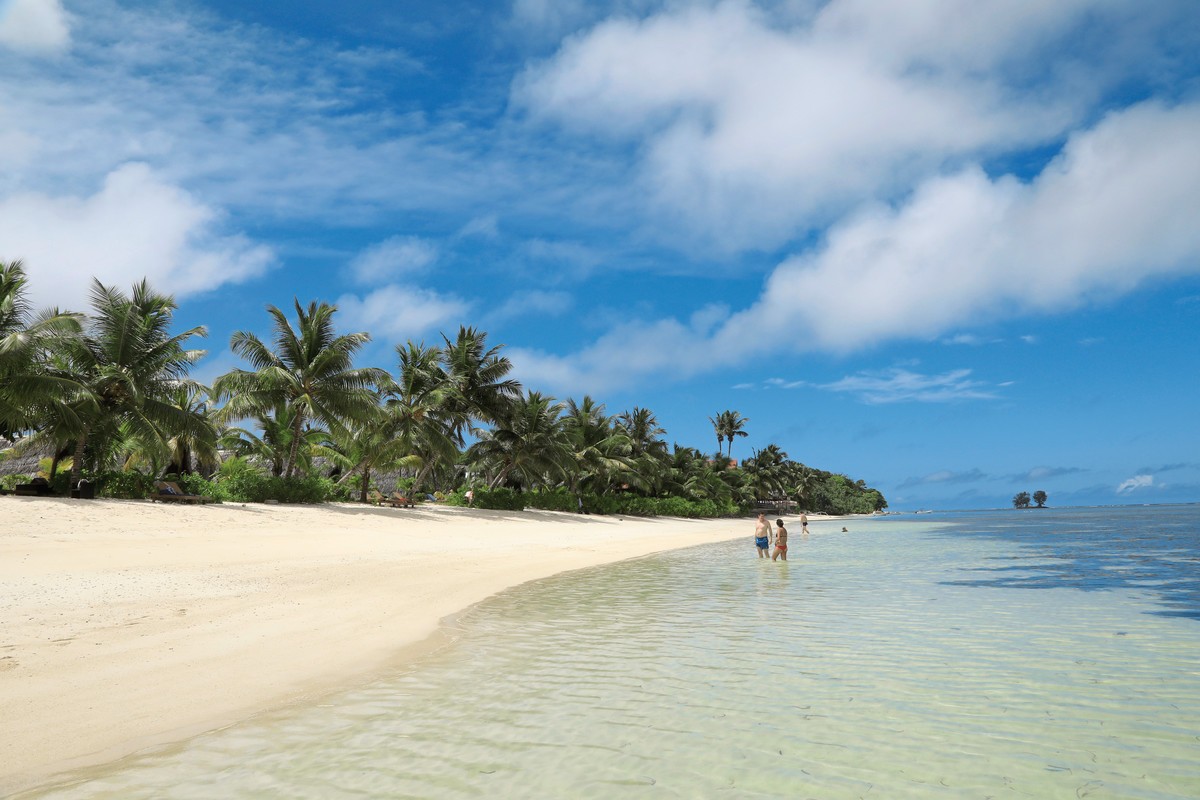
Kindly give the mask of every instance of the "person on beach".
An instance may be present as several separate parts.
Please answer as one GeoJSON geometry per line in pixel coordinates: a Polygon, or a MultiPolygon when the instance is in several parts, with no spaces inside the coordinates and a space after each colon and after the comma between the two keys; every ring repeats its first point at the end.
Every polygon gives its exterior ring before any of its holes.
{"type": "Polygon", "coordinates": [[[808,519],[806,514],[801,513],[801,532],[802,536],[807,536],[809,532],[808,527],[808,519]]]}
{"type": "Polygon", "coordinates": [[[764,512],[759,512],[757,518],[755,529],[755,543],[759,559],[768,557],[771,543],[771,526],[769,522],[766,518],[764,512]]]}
{"type": "Polygon", "coordinates": [[[782,558],[783,561],[787,562],[787,538],[788,534],[782,518],[776,521],[777,528],[775,534],[775,549],[772,557],[772,561],[782,558]]]}

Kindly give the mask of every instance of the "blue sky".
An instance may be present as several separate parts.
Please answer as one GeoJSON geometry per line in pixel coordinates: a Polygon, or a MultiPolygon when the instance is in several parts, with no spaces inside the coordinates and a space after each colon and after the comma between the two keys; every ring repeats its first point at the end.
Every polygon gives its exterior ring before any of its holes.
{"type": "Polygon", "coordinates": [[[233,330],[268,330],[264,306],[319,299],[338,304],[341,327],[374,335],[363,363],[394,368],[393,345],[475,325],[504,345],[525,385],[564,398],[591,394],[615,413],[637,405],[654,410],[673,443],[715,449],[709,417],[730,408],[750,419],[735,458],[774,442],[805,464],[861,478],[884,491],[894,509],[1004,507],[1017,491],[1045,489],[1053,505],[1200,501],[1200,7],[1192,0],[978,0],[706,2],[686,0],[439,2],[0,0],[0,259],[24,259],[38,305],[85,308],[90,277],[125,287],[144,276],[180,301],[179,324],[209,326],[199,377],[208,380],[238,364],[226,346],[233,330]]]}

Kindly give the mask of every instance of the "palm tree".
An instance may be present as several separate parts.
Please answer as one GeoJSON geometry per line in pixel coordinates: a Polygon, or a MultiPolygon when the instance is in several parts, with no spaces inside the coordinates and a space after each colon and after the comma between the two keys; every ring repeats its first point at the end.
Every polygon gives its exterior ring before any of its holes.
{"type": "Polygon", "coordinates": [[[169,462],[167,472],[190,473],[197,469],[209,476],[219,464],[216,429],[211,422],[208,405],[209,389],[197,383],[189,382],[175,387],[166,399],[183,413],[208,420],[209,424],[200,430],[192,429],[164,432],[169,434],[167,441],[169,462]]]}
{"type": "MultiPolygon", "coordinates": [[[[219,438],[219,448],[261,464],[269,465],[271,474],[277,478],[284,474],[288,457],[292,450],[293,414],[286,405],[274,409],[261,411],[247,418],[254,422],[253,428],[244,428],[233,426],[224,427],[219,438]]],[[[297,462],[307,466],[311,461],[312,456],[326,441],[326,433],[318,429],[307,428],[302,431],[300,445],[297,451],[297,462]]],[[[223,419],[224,409],[214,415],[219,419],[223,419]]]]}
{"type": "Polygon", "coordinates": [[[15,260],[7,263],[0,261],[0,435],[10,439],[12,433],[33,426],[35,408],[55,403],[62,393],[76,388],[77,384],[67,374],[56,374],[48,365],[47,358],[55,342],[64,337],[77,336],[81,330],[82,314],[63,313],[53,309],[34,314],[27,298],[28,280],[21,261],[15,260]]]}
{"type": "Polygon", "coordinates": [[[317,451],[344,470],[338,483],[345,483],[356,474],[361,474],[360,501],[367,502],[372,472],[417,466],[421,463],[421,458],[413,453],[407,442],[397,436],[399,419],[394,409],[379,406],[374,414],[351,422],[345,429],[345,436],[334,441],[332,446],[318,447],[317,451]]]}
{"type": "Polygon", "coordinates": [[[580,404],[569,398],[563,423],[565,434],[570,446],[572,464],[567,477],[573,491],[578,492],[589,489],[600,495],[611,487],[615,480],[638,481],[630,455],[632,448],[628,432],[605,413],[604,404],[598,404],[589,396],[585,396],[580,404]]]}
{"type": "Polygon", "coordinates": [[[725,426],[723,418],[723,414],[719,414],[714,417],[711,416],[708,418],[714,429],[718,444],[718,452],[722,451],[723,445],[725,438],[725,426]]]}
{"type": "Polygon", "coordinates": [[[819,480],[819,476],[816,471],[803,465],[798,465],[792,475],[793,487],[792,491],[796,498],[799,508],[804,509],[808,507],[811,493],[816,487],[819,480]]]}
{"type": "Polygon", "coordinates": [[[629,482],[647,494],[654,495],[658,493],[664,480],[669,474],[669,457],[666,443],[661,437],[667,432],[659,424],[655,415],[650,410],[635,406],[631,411],[622,412],[617,419],[618,424],[623,427],[629,439],[632,468],[636,478],[629,482]]]}
{"type": "Polygon", "coordinates": [[[468,450],[468,457],[473,466],[490,475],[489,488],[496,488],[511,479],[526,489],[541,485],[553,485],[564,477],[570,457],[570,447],[565,437],[561,417],[563,406],[551,397],[531,391],[527,396],[510,404],[508,413],[489,430],[479,432],[479,440],[468,450]]]}
{"type": "Polygon", "coordinates": [[[719,450],[722,439],[728,443],[726,453],[727,457],[731,457],[731,449],[735,437],[745,437],[749,434],[742,429],[749,420],[741,416],[739,412],[728,410],[717,415],[716,419],[710,418],[718,434],[719,450]]]}
{"type": "Polygon", "coordinates": [[[454,427],[455,418],[450,409],[450,401],[455,395],[448,377],[441,365],[443,354],[440,348],[410,342],[396,347],[399,363],[398,378],[389,390],[386,405],[395,418],[395,435],[407,452],[418,457],[420,468],[413,487],[420,487],[429,475],[439,468],[455,463],[459,456],[454,427]]]}
{"type": "Polygon", "coordinates": [[[518,382],[504,377],[512,370],[512,363],[507,358],[499,355],[503,344],[487,349],[486,334],[473,328],[461,327],[454,342],[444,335],[445,347],[441,352],[449,391],[445,398],[445,408],[451,417],[455,434],[460,440],[464,429],[474,420],[494,422],[504,416],[510,404],[521,396],[521,387],[518,382]]]}
{"type": "Polygon", "coordinates": [[[757,451],[753,457],[743,462],[743,472],[747,486],[756,500],[779,499],[786,496],[788,471],[787,454],[774,444],[770,444],[761,451],[757,451]]]}
{"type": "Polygon", "coordinates": [[[204,355],[204,351],[185,349],[184,344],[190,337],[206,335],[202,325],[172,336],[169,331],[176,304],[172,296],[157,293],[144,280],[133,286],[129,295],[94,280],[91,292],[92,315],[83,336],[60,339],[55,351],[75,378],[77,389],[64,402],[79,422],[70,485],[76,487],[90,437],[112,440],[120,433],[164,446],[169,436],[181,434],[201,438],[211,435],[210,422],[192,410],[179,408],[170,399],[181,386],[195,385],[186,376],[192,364],[204,355]]]}
{"type": "Polygon", "coordinates": [[[290,478],[296,475],[298,453],[304,427],[310,420],[325,426],[337,438],[346,438],[347,426],[370,416],[377,403],[372,387],[388,382],[387,372],[373,368],[353,368],[353,355],[371,339],[365,332],[336,336],[332,320],[337,307],[313,301],[306,310],[296,299],[297,326],[293,328],[283,311],[272,305],[266,306],[274,325],[273,347],[269,347],[253,333],[240,331],[231,335],[231,349],[250,363],[254,371],[235,369],[214,381],[213,391],[218,400],[229,399],[221,414],[222,419],[230,421],[254,416],[284,406],[292,416],[291,441],[285,472],[290,478]]]}

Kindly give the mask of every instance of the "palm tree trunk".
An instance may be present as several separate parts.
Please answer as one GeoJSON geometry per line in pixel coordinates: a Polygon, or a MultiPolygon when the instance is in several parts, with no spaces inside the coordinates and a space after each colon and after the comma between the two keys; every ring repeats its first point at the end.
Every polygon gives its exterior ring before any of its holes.
{"type": "Polygon", "coordinates": [[[364,505],[367,501],[367,498],[369,486],[370,470],[369,466],[365,466],[363,470],[363,478],[361,487],[360,500],[364,505]]]}
{"type": "Polygon", "coordinates": [[[84,426],[77,440],[73,460],[69,483],[69,488],[73,490],[78,487],[88,433],[88,426],[84,426]]]}
{"type": "Polygon", "coordinates": [[[304,417],[302,411],[297,409],[293,423],[292,438],[288,461],[285,471],[286,477],[295,477],[295,470],[304,417]]]}

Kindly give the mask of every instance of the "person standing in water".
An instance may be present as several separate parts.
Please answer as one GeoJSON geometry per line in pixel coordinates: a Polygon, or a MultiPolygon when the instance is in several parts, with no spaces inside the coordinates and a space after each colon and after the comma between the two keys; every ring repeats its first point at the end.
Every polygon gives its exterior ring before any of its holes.
{"type": "Polygon", "coordinates": [[[772,557],[772,561],[782,558],[783,561],[787,562],[787,540],[788,532],[781,517],[776,523],[777,527],[775,534],[775,549],[772,557]]]}
{"type": "Polygon", "coordinates": [[[808,519],[806,514],[801,513],[801,532],[802,536],[808,535],[808,519]]]}
{"type": "Polygon", "coordinates": [[[759,559],[769,556],[771,541],[771,526],[764,513],[759,511],[756,523],[755,532],[755,543],[759,559]]]}

